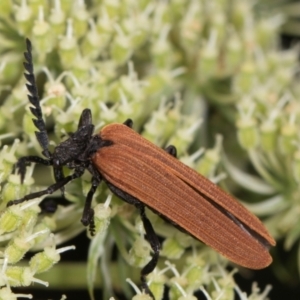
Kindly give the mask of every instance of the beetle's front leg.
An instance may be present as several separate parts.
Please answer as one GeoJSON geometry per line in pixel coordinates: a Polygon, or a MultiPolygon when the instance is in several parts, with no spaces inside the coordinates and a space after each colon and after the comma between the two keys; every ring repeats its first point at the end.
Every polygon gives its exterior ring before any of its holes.
{"type": "Polygon", "coordinates": [[[32,193],[27,195],[20,199],[16,200],[8,201],[7,206],[15,205],[23,202],[27,200],[29,200],[51,194],[55,192],[56,190],[60,189],[68,183],[73,180],[82,176],[84,172],[85,168],[79,167],[77,168],[76,168],[73,174],[66,177],[45,189],[41,191],[32,193]]]}
{"type": "Polygon", "coordinates": [[[44,165],[48,166],[53,165],[53,163],[51,159],[47,160],[37,156],[26,156],[18,159],[17,163],[14,166],[13,171],[14,173],[15,169],[20,176],[21,182],[23,184],[26,173],[26,167],[31,163],[35,163],[44,165]]]}

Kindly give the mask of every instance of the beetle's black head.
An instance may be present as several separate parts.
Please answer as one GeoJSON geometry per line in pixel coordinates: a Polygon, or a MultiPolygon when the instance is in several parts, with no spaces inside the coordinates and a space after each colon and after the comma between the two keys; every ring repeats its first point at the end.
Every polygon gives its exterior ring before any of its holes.
{"type": "Polygon", "coordinates": [[[101,148],[106,146],[110,146],[113,142],[102,140],[100,135],[93,135],[94,127],[92,123],[92,118],[90,109],[84,109],[79,120],[78,127],[77,131],[70,134],[68,139],[60,143],[54,150],[52,157],[52,161],[54,172],[54,176],[57,182],[63,178],[64,178],[62,167],[65,166],[72,169],[80,168],[84,169],[88,169],[94,177],[96,171],[91,164],[91,156],[101,148]]]}
{"type": "Polygon", "coordinates": [[[69,138],[58,145],[54,150],[52,157],[54,165],[58,166],[59,165],[64,166],[62,165],[72,164],[76,161],[83,161],[89,158],[83,156],[91,140],[94,129],[94,125],[92,123],[91,111],[89,109],[85,109],[82,113],[79,121],[78,128],[76,132],[70,134],[69,138]]]}
{"type": "Polygon", "coordinates": [[[69,138],[58,145],[54,150],[52,155],[53,163],[54,167],[62,166],[66,165],[71,168],[73,168],[77,165],[82,163],[87,164],[90,160],[92,154],[96,152],[99,148],[113,144],[108,141],[103,141],[99,135],[93,136],[94,126],[92,123],[92,118],[90,109],[84,109],[82,113],[79,121],[78,128],[76,132],[70,134],[69,138]]]}

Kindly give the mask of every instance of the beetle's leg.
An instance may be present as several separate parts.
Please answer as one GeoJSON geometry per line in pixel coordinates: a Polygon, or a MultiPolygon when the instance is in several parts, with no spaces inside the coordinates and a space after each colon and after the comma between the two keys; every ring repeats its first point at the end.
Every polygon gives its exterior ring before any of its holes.
{"type": "Polygon", "coordinates": [[[130,128],[134,127],[133,126],[133,121],[131,119],[127,119],[123,124],[130,128]]]}
{"type": "Polygon", "coordinates": [[[177,150],[175,146],[171,145],[170,145],[164,149],[166,152],[176,158],[177,158],[177,150]]]}
{"type": "Polygon", "coordinates": [[[97,188],[101,182],[102,178],[99,172],[91,165],[87,168],[93,176],[92,179],[92,184],[85,201],[85,204],[82,216],[81,221],[84,226],[88,226],[89,224],[89,229],[92,236],[93,236],[95,231],[94,216],[94,211],[91,207],[93,196],[97,188]]]}
{"type": "Polygon", "coordinates": [[[157,264],[161,247],[160,243],[156,234],[149,219],[147,217],[145,213],[145,208],[144,204],[139,206],[140,212],[140,216],[142,220],[144,228],[146,233],[145,237],[148,242],[149,242],[152,249],[154,253],[153,254],[152,258],[147,264],[141,271],[141,275],[142,287],[148,295],[149,294],[154,300],[154,297],[146,281],[146,276],[154,270],[157,264]]]}
{"type": "Polygon", "coordinates": [[[28,98],[33,107],[30,107],[31,113],[37,118],[32,120],[38,131],[34,132],[39,143],[43,150],[42,154],[49,159],[51,158],[51,154],[48,148],[49,145],[48,136],[45,123],[43,119],[38,92],[37,85],[36,85],[34,72],[32,54],[32,48],[30,40],[26,39],[27,52],[24,52],[24,55],[26,62],[23,63],[25,70],[28,72],[23,74],[28,82],[26,85],[27,89],[29,92],[28,98]]]}
{"type": "Polygon", "coordinates": [[[151,260],[147,264],[141,271],[141,275],[142,287],[148,295],[149,294],[154,300],[154,297],[148,286],[146,280],[146,276],[154,270],[156,266],[159,257],[160,247],[160,243],[158,239],[150,222],[145,213],[145,208],[144,204],[134,197],[116,187],[110,183],[106,182],[107,185],[112,192],[128,203],[133,205],[139,209],[141,218],[146,234],[146,238],[150,245],[154,253],[151,260]]]}
{"type": "Polygon", "coordinates": [[[25,176],[26,172],[26,168],[29,164],[33,162],[38,164],[42,164],[48,166],[53,165],[52,160],[47,160],[37,156],[27,156],[20,158],[14,166],[13,171],[17,170],[17,173],[20,175],[21,179],[21,183],[23,183],[25,176]]]}
{"type": "Polygon", "coordinates": [[[81,166],[77,168],[76,168],[73,174],[68,176],[64,178],[60,181],[50,186],[46,189],[41,191],[29,194],[20,199],[11,201],[7,202],[7,206],[9,206],[21,203],[27,200],[29,200],[40,197],[44,195],[51,194],[64,186],[69,182],[83,175],[85,168],[85,166],[81,166]]]}

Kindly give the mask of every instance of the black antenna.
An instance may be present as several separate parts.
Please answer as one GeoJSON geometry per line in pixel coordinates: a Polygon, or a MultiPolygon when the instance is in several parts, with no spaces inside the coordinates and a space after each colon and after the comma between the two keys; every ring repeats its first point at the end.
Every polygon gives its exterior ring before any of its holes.
{"type": "Polygon", "coordinates": [[[32,56],[32,46],[30,40],[26,38],[26,44],[27,52],[24,52],[24,55],[26,62],[23,63],[24,67],[27,72],[24,75],[27,81],[26,86],[30,94],[27,95],[30,102],[34,107],[30,107],[31,113],[38,119],[32,119],[34,124],[39,131],[36,131],[35,134],[38,141],[43,150],[42,154],[49,159],[52,158],[48,148],[49,143],[45,123],[43,119],[42,111],[40,105],[40,101],[39,97],[35,78],[34,71],[32,56]]]}

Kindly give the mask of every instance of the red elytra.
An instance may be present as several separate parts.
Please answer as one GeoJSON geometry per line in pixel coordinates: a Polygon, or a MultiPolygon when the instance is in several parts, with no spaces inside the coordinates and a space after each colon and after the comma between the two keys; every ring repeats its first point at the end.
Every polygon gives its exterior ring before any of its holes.
{"type": "Polygon", "coordinates": [[[177,225],[188,233],[211,247],[233,262],[242,266],[253,269],[260,269],[268,266],[272,261],[268,248],[275,245],[275,242],[259,219],[251,213],[235,199],[216,185],[163,150],[156,146],[128,127],[122,124],[111,124],[104,127],[99,134],[102,140],[109,140],[113,142],[112,146],[100,148],[92,157],[92,161],[106,181],[138,199],[151,209],[177,225]]]}

